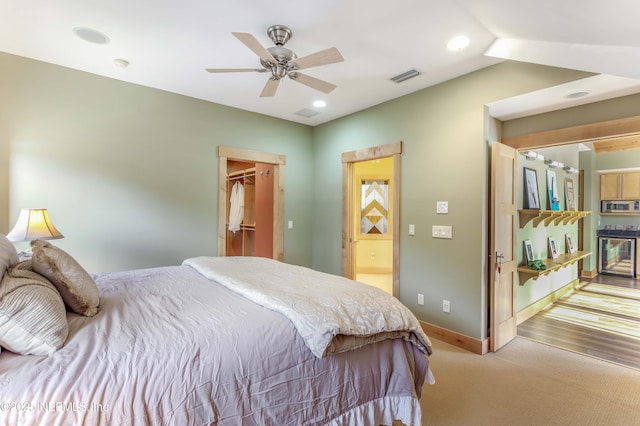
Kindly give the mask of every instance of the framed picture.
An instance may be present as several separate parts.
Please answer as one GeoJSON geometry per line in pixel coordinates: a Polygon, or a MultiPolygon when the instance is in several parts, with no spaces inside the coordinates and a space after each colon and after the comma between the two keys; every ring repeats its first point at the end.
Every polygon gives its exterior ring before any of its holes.
{"type": "Polygon", "coordinates": [[[566,177],[565,182],[565,192],[566,206],[566,210],[571,211],[572,211],[576,210],[574,194],[573,180],[566,177]]]}
{"type": "Polygon", "coordinates": [[[558,256],[558,252],[556,243],[554,237],[548,237],[549,251],[549,255],[552,259],[556,259],[558,256]]]}
{"type": "Polygon", "coordinates": [[[572,254],[576,252],[576,248],[573,243],[572,237],[571,235],[567,233],[565,237],[566,239],[566,244],[568,253],[572,254]]]}
{"type": "Polygon", "coordinates": [[[531,261],[535,260],[534,257],[533,252],[532,241],[530,240],[524,240],[524,244],[525,258],[527,264],[531,261]]]}
{"type": "Polygon", "coordinates": [[[560,210],[560,206],[558,192],[556,173],[554,170],[547,170],[547,184],[549,204],[550,210],[560,210]]]}
{"type": "Polygon", "coordinates": [[[536,170],[529,168],[524,167],[524,190],[523,209],[540,209],[540,203],[538,187],[537,174],[536,170]]]}

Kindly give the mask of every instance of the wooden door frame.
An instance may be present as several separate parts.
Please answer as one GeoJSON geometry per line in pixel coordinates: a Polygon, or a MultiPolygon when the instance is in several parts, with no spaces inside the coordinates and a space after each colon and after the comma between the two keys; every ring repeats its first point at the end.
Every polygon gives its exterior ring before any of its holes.
{"type": "Polygon", "coordinates": [[[353,263],[353,242],[351,238],[355,225],[351,212],[355,204],[352,193],[354,163],[389,157],[393,157],[393,174],[392,178],[393,204],[392,216],[393,228],[393,256],[392,267],[393,283],[392,292],[394,297],[399,298],[400,290],[399,274],[400,244],[400,186],[402,141],[393,143],[342,153],[343,174],[342,201],[342,272],[345,277],[354,278],[353,263]]]}
{"type": "Polygon", "coordinates": [[[254,162],[272,164],[274,168],[274,189],[273,198],[274,202],[273,227],[273,258],[280,261],[284,261],[284,167],[286,163],[286,156],[278,154],[257,151],[223,146],[218,146],[219,163],[218,186],[218,256],[226,256],[226,241],[227,231],[226,227],[227,203],[227,160],[246,162],[254,162]]]}

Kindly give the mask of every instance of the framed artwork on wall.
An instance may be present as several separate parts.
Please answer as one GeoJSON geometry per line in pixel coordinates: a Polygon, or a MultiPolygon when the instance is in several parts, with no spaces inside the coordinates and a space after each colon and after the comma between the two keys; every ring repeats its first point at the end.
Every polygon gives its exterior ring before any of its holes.
{"type": "Polygon", "coordinates": [[[572,237],[568,232],[565,237],[566,239],[566,244],[568,253],[572,254],[576,252],[576,247],[574,246],[572,237]]]}
{"type": "Polygon", "coordinates": [[[553,259],[559,258],[558,257],[558,252],[556,243],[554,237],[548,237],[549,253],[549,257],[553,259]]]}
{"type": "Polygon", "coordinates": [[[537,174],[536,170],[529,168],[524,167],[524,190],[523,209],[540,209],[540,203],[538,187],[537,174]]]}
{"type": "Polygon", "coordinates": [[[525,258],[527,264],[531,261],[535,260],[534,257],[533,252],[532,241],[530,240],[524,240],[524,244],[525,258]]]}
{"type": "Polygon", "coordinates": [[[558,192],[556,173],[554,170],[547,170],[547,188],[549,204],[550,210],[560,210],[560,206],[558,192]]]}
{"type": "Polygon", "coordinates": [[[571,211],[572,211],[576,210],[574,193],[573,180],[569,178],[565,178],[565,190],[566,206],[566,210],[571,211]]]}

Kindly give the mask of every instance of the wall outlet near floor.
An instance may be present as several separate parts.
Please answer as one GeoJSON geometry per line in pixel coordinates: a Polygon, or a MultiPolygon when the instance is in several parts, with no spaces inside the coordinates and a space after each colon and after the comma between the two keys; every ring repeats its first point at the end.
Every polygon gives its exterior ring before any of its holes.
{"type": "Polygon", "coordinates": [[[418,294],[418,305],[424,305],[424,295],[422,294],[418,294]]]}
{"type": "Polygon", "coordinates": [[[448,313],[450,313],[450,301],[448,300],[443,300],[443,312],[448,313]]]}

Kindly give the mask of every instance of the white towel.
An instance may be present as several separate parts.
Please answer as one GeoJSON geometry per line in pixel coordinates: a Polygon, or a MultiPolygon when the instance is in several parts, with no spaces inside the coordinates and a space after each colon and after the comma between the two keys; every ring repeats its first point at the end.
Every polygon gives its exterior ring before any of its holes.
{"type": "Polygon", "coordinates": [[[230,197],[230,201],[229,224],[228,223],[229,230],[235,233],[236,231],[240,230],[240,224],[242,223],[244,214],[244,188],[242,184],[238,181],[233,185],[230,197]]]}

